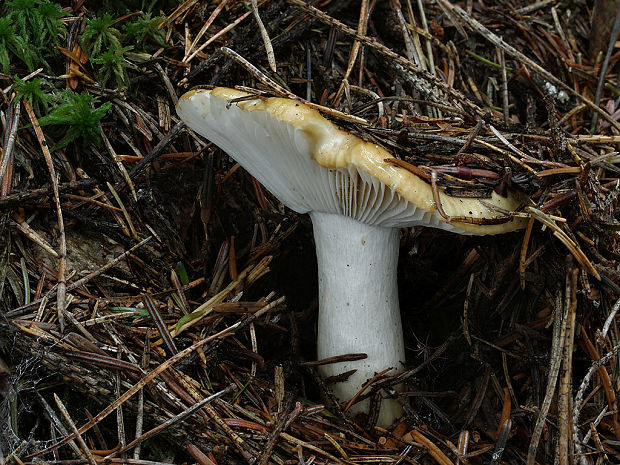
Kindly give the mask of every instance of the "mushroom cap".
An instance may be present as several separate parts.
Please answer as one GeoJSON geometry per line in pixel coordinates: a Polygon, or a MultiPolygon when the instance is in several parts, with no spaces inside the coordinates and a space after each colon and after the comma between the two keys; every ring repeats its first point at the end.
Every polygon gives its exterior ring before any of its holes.
{"type": "Polygon", "coordinates": [[[505,198],[493,192],[490,198],[483,199],[448,195],[438,186],[441,205],[447,216],[462,218],[448,222],[438,213],[431,185],[416,175],[385,161],[393,156],[382,147],[364,140],[341,129],[310,107],[293,99],[253,96],[245,92],[227,88],[216,88],[211,90],[198,89],[187,92],[178,100],[177,113],[189,127],[224,150],[289,208],[300,213],[316,211],[343,215],[371,225],[389,227],[428,226],[464,234],[494,234],[508,232],[525,226],[525,219],[514,218],[498,223],[498,219],[504,217],[506,211],[514,211],[523,204],[522,196],[512,191],[505,198]],[[483,219],[492,225],[475,223],[483,219]],[[230,100],[245,99],[236,102],[230,100]]]}

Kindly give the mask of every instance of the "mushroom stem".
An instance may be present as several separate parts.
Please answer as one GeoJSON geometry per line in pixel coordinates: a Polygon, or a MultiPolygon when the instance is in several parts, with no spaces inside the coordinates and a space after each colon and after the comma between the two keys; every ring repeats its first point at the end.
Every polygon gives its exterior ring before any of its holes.
{"type": "MultiPolygon", "coordinates": [[[[358,370],[345,381],[336,383],[332,388],[339,401],[347,401],[355,395],[367,380],[386,368],[393,368],[390,374],[402,371],[405,357],[397,287],[397,266],[399,247],[399,230],[394,228],[371,226],[341,215],[311,212],[318,264],[319,292],[319,316],[317,350],[319,359],[350,353],[367,353],[366,359],[322,366],[320,372],[323,377],[333,376],[353,369],[358,370]]],[[[380,426],[388,426],[402,414],[402,408],[396,400],[386,399],[382,403],[378,421],[380,426]]],[[[355,405],[353,411],[368,411],[368,400],[355,405]]]]}

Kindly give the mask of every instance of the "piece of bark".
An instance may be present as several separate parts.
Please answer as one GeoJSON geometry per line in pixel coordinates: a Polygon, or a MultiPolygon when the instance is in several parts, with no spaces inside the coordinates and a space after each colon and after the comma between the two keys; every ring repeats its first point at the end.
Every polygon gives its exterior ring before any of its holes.
{"type": "Polygon", "coordinates": [[[594,63],[598,54],[606,51],[609,41],[615,17],[620,6],[620,0],[597,0],[594,5],[592,17],[592,23],[590,35],[590,45],[589,56],[594,63]]]}

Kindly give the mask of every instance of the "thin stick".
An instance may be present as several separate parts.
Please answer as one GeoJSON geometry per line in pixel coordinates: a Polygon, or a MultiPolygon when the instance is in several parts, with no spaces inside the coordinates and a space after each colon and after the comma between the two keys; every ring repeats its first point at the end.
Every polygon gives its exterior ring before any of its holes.
{"type": "MultiPolygon", "coordinates": [[[[108,152],[116,164],[131,192],[133,198],[137,203],[137,196],[136,191],[129,174],[122,163],[119,158],[104,132],[100,130],[101,134],[101,138],[108,152]]],[[[98,126],[101,128],[101,125],[98,126]]]]}
{"type": "MultiPolygon", "coordinates": [[[[144,416],[144,390],[140,390],[138,394],[135,431],[135,440],[143,436],[144,416]]],[[[146,332],[141,364],[142,371],[147,373],[150,360],[150,352],[151,348],[150,343],[150,327],[146,332]]],[[[133,459],[140,460],[141,446],[139,441],[135,446],[133,454],[133,459]]],[[[133,440],[130,444],[133,444],[133,440]]]]}
{"type": "Polygon", "coordinates": [[[57,290],[57,311],[60,329],[61,334],[64,332],[64,314],[66,299],[66,283],[65,279],[66,271],[66,241],[64,223],[59,196],[58,183],[50,152],[45,137],[29,102],[23,98],[24,109],[25,108],[31,121],[48,167],[52,183],[59,231],[59,262],[57,276],[58,287],[57,290]]]}
{"type": "Polygon", "coordinates": [[[7,136],[5,139],[5,145],[0,168],[0,179],[3,179],[8,166],[13,154],[13,149],[15,141],[15,137],[19,123],[20,109],[20,105],[18,101],[9,113],[11,117],[9,120],[11,124],[7,124],[7,136]]]}
{"type": "Polygon", "coordinates": [[[414,441],[422,445],[435,460],[438,464],[443,465],[453,465],[453,463],[436,445],[420,432],[417,430],[412,430],[410,433],[414,441]]]}
{"type": "Polygon", "coordinates": [[[534,218],[532,216],[528,221],[521,248],[519,265],[519,269],[520,281],[521,289],[525,289],[526,282],[525,277],[527,250],[528,250],[530,237],[533,229],[534,222],[534,218]]]}
{"type": "MultiPolygon", "coordinates": [[[[436,76],[436,72],[435,67],[431,41],[428,36],[430,36],[428,25],[422,2],[422,0],[417,0],[418,10],[419,10],[421,23],[423,29],[428,35],[426,38],[426,44],[428,64],[428,69],[433,76],[436,76]]],[[[413,13],[411,10],[411,19],[413,20],[413,13]]]]}
{"type": "Polygon", "coordinates": [[[569,268],[566,278],[565,304],[565,335],[562,359],[563,368],[557,395],[559,432],[558,447],[558,456],[560,465],[569,465],[569,457],[573,456],[574,443],[571,441],[572,431],[570,427],[573,410],[570,408],[572,388],[572,357],[575,327],[575,322],[577,302],[577,278],[579,271],[577,268],[569,268]]]}
{"type": "Polygon", "coordinates": [[[107,186],[113,196],[117,202],[123,214],[131,232],[132,239],[138,239],[137,233],[127,209],[122,201],[122,200],[112,185],[107,181],[107,186]]]}
{"type": "MultiPolygon", "coordinates": [[[[340,86],[333,101],[334,106],[338,106],[345,88],[345,82],[347,82],[357,59],[361,46],[360,42],[358,40],[354,40],[349,57],[347,67],[340,86]]],[[[361,35],[365,35],[366,33],[369,17],[369,5],[368,0],[361,0],[360,12],[357,31],[361,35]]]]}
{"type": "Polygon", "coordinates": [[[91,465],[96,465],[96,462],[87,445],[82,437],[78,432],[76,427],[64,405],[56,393],[54,393],[54,399],[61,413],[69,425],[72,430],[79,445],[82,451],[91,465]]]}
{"type": "Polygon", "coordinates": [[[616,344],[612,349],[612,350],[593,363],[588,371],[582,380],[582,381],[573,402],[572,423],[573,440],[575,445],[575,454],[574,463],[581,463],[580,456],[584,455],[583,448],[580,442],[576,440],[578,438],[579,430],[579,417],[582,403],[585,391],[589,384],[591,379],[595,372],[599,371],[600,367],[607,363],[612,357],[614,357],[620,348],[620,344],[616,344]]]}
{"type": "Polygon", "coordinates": [[[597,337],[597,341],[601,342],[605,340],[610,327],[615,318],[615,316],[620,309],[620,299],[617,300],[608,316],[605,321],[603,328],[599,335],[597,337]]]}
{"type": "Polygon", "coordinates": [[[504,51],[500,48],[498,48],[500,60],[502,71],[502,104],[504,120],[507,123],[509,120],[509,98],[508,87],[507,72],[505,60],[505,56],[504,51]]]}
{"type": "MultiPolygon", "coordinates": [[[[599,77],[595,94],[594,103],[597,107],[600,103],[601,97],[606,74],[609,66],[609,62],[616,42],[616,39],[620,30],[620,7],[616,14],[616,15],[609,40],[605,58],[599,73],[599,77]]],[[[591,131],[593,132],[596,126],[598,119],[598,114],[596,113],[592,116],[591,131]]]]}
{"type": "Polygon", "coordinates": [[[562,312],[562,297],[558,291],[555,307],[555,318],[553,326],[553,335],[551,345],[551,355],[549,363],[549,373],[547,376],[547,387],[545,391],[545,396],[538,415],[530,441],[530,445],[527,452],[527,456],[526,465],[534,465],[538,448],[538,443],[542,434],[546,419],[553,399],[553,395],[560,371],[560,366],[562,359],[561,354],[564,347],[564,341],[566,333],[566,327],[564,323],[568,315],[568,305],[562,312]]]}
{"type": "MultiPolygon", "coordinates": [[[[395,12],[402,32],[405,45],[405,49],[407,57],[422,69],[426,70],[426,69],[418,33],[415,28],[410,28],[414,35],[410,34],[410,29],[404,16],[401,9],[401,5],[399,0],[391,0],[391,7],[395,12]]],[[[408,2],[409,16],[410,25],[417,27],[415,23],[415,19],[412,14],[410,2],[408,2]]]]}
{"type": "Polygon", "coordinates": [[[261,455],[257,460],[257,465],[266,465],[270,459],[272,451],[278,440],[282,432],[287,430],[291,423],[298,417],[302,410],[302,406],[300,402],[296,402],[295,407],[285,420],[280,422],[273,431],[267,444],[263,448],[261,455]]]}
{"type": "Polygon", "coordinates": [[[548,215],[533,207],[527,206],[525,209],[530,215],[553,230],[553,234],[566,246],[581,266],[589,273],[594,276],[597,280],[601,279],[599,274],[585,254],[581,249],[548,215]]]}
{"type": "Polygon", "coordinates": [[[58,254],[49,243],[34,230],[32,228],[19,213],[15,213],[13,216],[15,226],[29,239],[41,247],[47,252],[55,258],[59,258],[58,254]]]}

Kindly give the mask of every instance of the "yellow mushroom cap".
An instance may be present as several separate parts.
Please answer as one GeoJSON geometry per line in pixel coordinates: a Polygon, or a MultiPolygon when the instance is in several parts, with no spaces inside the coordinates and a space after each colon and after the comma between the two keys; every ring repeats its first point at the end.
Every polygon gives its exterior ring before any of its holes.
{"type": "Polygon", "coordinates": [[[223,149],[288,207],[300,213],[313,211],[340,214],[371,225],[389,227],[402,227],[420,225],[438,228],[463,234],[494,234],[508,232],[525,226],[525,219],[513,218],[500,222],[506,211],[514,211],[523,205],[521,195],[511,191],[504,198],[493,191],[490,198],[483,199],[448,195],[438,186],[441,206],[446,215],[455,219],[447,222],[438,212],[431,185],[413,173],[385,161],[394,157],[382,147],[366,141],[341,129],[309,106],[291,99],[271,97],[251,97],[249,93],[227,88],[217,88],[210,90],[193,90],[180,97],[176,112],[189,127],[223,149]],[[245,99],[237,102],[230,100],[245,99]]]}

